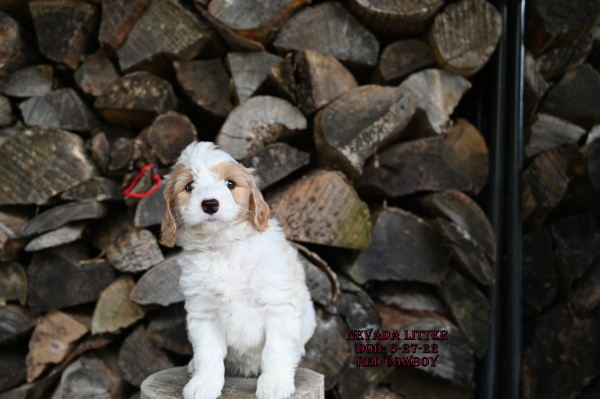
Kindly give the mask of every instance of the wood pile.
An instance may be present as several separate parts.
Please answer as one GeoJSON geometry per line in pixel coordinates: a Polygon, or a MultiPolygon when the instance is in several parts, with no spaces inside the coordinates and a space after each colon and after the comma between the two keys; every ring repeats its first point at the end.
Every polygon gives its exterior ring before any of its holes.
{"type": "Polygon", "coordinates": [[[600,46],[600,3],[577,1],[569,3],[544,0],[529,3],[527,13],[527,48],[525,82],[526,119],[525,168],[523,175],[523,202],[525,235],[523,239],[523,312],[525,331],[523,362],[523,398],[585,398],[597,396],[600,379],[600,343],[598,339],[600,328],[600,217],[600,169],[600,67],[597,50],[600,46]]]}
{"type": "MultiPolygon", "coordinates": [[[[271,210],[300,252],[319,323],[300,366],[324,373],[327,397],[340,399],[389,398],[472,397],[477,360],[485,355],[489,342],[490,306],[482,291],[495,282],[491,264],[499,257],[492,228],[477,200],[488,179],[489,159],[486,141],[475,125],[454,112],[473,84],[469,79],[486,65],[501,38],[502,22],[499,12],[486,0],[410,0],[399,2],[376,0],[323,1],[175,0],[26,0],[0,2],[0,265],[0,399],[100,396],[117,399],[136,397],[142,380],[156,371],[187,364],[193,351],[187,337],[177,261],[180,252],[159,245],[160,226],[166,207],[161,189],[141,200],[122,195],[144,165],[154,163],[164,176],[185,146],[196,140],[214,141],[244,165],[255,168],[271,210]],[[361,358],[401,357],[400,353],[360,354],[356,344],[378,341],[348,341],[348,330],[383,330],[443,330],[449,341],[413,341],[439,348],[436,367],[361,367],[361,358]]],[[[591,22],[574,29],[567,44],[560,32],[545,33],[536,45],[532,94],[540,104],[527,151],[534,159],[528,169],[527,222],[540,225],[567,194],[599,190],[600,181],[587,173],[600,168],[600,140],[578,149],[575,144],[597,123],[600,79],[592,61],[579,65],[597,43],[591,35],[591,22]],[[545,78],[557,81],[549,90],[545,78]]],[[[533,248],[544,247],[543,258],[530,263],[540,275],[531,285],[540,288],[530,300],[538,314],[552,301],[542,284],[551,283],[581,316],[593,312],[595,282],[580,286],[580,276],[595,272],[591,281],[600,281],[589,253],[581,256],[580,245],[596,248],[594,218],[561,221],[527,238],[533,248]],[[559,237],[565,242],[555,252],[565,280],[548,268],[552,242],[559,237]]],[[[149,170],[134,186],[133,193],[145,193],[155,184],[149,170]]],[[[573,338],[595,326],[593,319],[573,320],[573,338]]],[[[556,314],[566,319],[571,316],[561,307],[556,314]]],[[[382,345],[404,343],[381,338],[382,345]]],[[[591,370],[576,381],[588,382],[591,370]]]]}

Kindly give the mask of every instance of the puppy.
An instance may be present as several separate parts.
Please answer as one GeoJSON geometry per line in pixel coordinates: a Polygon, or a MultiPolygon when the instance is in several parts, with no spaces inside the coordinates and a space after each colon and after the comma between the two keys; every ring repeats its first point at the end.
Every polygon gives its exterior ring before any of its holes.
{"type": "Polygon", "coordinates": [[[178,261],[182,272],[180,283],[185,298],[188,332],[195,353],[189,367],[192,377],[183,392],[184,399],[214,399],[221,395],[225,372],[245,376],[258,375],[256,396],[260,399],[280,399],[288,397],[295,391],[294,380],[295,370],[304,352],[304,345],[312,335],[316,326],[315,313],[305,281],[305,275],[296,251],[286,240],[284,233],[275,219],[269,219],[270,210],[257,187],[251,172],[210,142],[196,142],[189,145],[182,153],[168,178],[164,193],[168,206],[161,228],[163,245],[172,247],[176,244],[184,249],[178,261]]]}

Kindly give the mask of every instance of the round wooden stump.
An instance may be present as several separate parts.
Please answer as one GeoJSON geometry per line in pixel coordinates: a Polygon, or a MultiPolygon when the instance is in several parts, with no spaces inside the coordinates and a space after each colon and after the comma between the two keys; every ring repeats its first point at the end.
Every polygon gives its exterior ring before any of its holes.
{"type": "MultiPolygon", "coordinates": [[[[154,374],[147,378],[141,385],[141,399],[183,399],[182,392],[190,377],[186,366],[161,371],[154,374]]],[[[295,377],[295,381],[296,391],[288,398],[293,399],[324,399],[324,379],[322,375],[313,371],[302,368],[298,368],[295,377]]],[[[257,383],[257,378],[249,378],[226,376],[225,383],[222,393],[221,399],[254,399],[257,383]]]]}

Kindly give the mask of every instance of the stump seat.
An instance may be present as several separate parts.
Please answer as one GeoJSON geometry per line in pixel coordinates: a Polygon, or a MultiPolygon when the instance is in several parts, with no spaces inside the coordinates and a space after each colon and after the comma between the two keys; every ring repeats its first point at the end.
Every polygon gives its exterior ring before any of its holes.
{"type": "MultiPolygon", "coordinates": [[[[141,386],[141,399],[183,399],[182,392],[184,387],[190,379],[190,375],[186,366],[164,370],[156,373],[145,379],[141,386]]],[[[324,379],[322,374],[303,368],[298,368],[295,377],[295,381],[296,391],[288,398],[293,399],[324,399],[324,379]]],[[[250,378],[226,376],[225,383],[222,393],[221,399],[254,399],[257,383],[257,378],[250,378]]]]}

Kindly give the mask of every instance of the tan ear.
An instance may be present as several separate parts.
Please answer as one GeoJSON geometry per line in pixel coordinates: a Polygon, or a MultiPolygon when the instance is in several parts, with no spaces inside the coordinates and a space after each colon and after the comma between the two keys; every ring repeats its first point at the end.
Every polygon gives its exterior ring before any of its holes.
{"type": "Polygon", "coordinates": [[[253,179],[251,177],[251,191],[249,204],[249,208],[252,214],[252,219],[251,219],[253,227],[258,231],[262,233],[268,229],[268,222],[270,215],[270,209],[268,205],[265,201],[260,190],[257,187],[253,179]]]}
{"type": "Polygon", "coordinates": [[[168,247],[174,247],[177,237],[177,226],[175,220],[175,206],[174,187],[176,178],[172,172],[171,175],[167,176],[168,180],[164,190],[164,194],[167,204],[167,210],[164,218],[161,224],[161,244],[168,247]]]}

